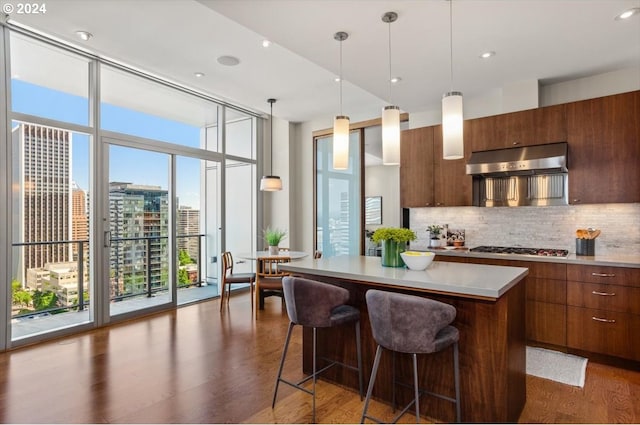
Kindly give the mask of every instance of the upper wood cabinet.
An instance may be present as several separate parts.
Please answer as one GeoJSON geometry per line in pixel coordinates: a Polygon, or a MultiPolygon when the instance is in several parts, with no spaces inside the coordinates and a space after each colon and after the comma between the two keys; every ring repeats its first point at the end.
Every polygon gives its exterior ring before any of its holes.
{"type": "Polygon", "coordinates": [[[465,142],[465,157],[457,160],[447,160],[443,159],[442,135],[442,125],[433,127],[434,177],[434,196],[435,206],[472,206],[472,177],[466,174],[466,163],[470,156],[471,151],[468,147],[469,143],[465,142]]]}
{"type": "Polygon", "coordinates": [[[546,107],[469,120],[465,121],[465,140],[470,143],[472,151],[480,151],[559,142],[567,141],[567,130],[565,114],[565,104],[546,107]]]}
{"type": "Polygon", "coordinates": [[[574,204],[603,203],[627,203],[640,202],[640,91],[626,93],[567,104],[567,124],[569,152],[569,203],[574,204]]]}
{"type": "Polygon", "coordinates": [[[400,202],[403,208],[434,206],[434,185],[433,162],[434,158],[433,141],[433,127],[425,127],[414,129],[401,131],[400,202]]]}
{"type": "Polygon", "coordinates": [[[472,178],[466,175],[466,158],[458,160],[443,160],[442,155],[442,134],[441,125],[408,130],[401,132],[401,155],[400,178],[401,206],[405,208],[441,206],[470,206],[472,201],[471,191],[472,185],[472,178]]]}

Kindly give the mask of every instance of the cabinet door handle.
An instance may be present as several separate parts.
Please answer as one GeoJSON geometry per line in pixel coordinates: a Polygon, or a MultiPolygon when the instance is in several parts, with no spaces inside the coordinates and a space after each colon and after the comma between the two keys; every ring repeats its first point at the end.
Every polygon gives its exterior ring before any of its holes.
{"type": "Polygon", "coordinates": [[[593,293],[591,294],[602,296],[613,296],[617,295],[615,293],[611,293],[596,291],[595,290],[591,292],[593,293]]]}
{"type": "Polygon", "coordinates": [[[592,276],[603,277],[615,277],[615,273],[600,273],[592,272],[592,276]]]}
{"type": "Polygon", "coordinates": [[[616,320],[614,319],[609,319],[601,318],[593,316],[592,319],[592,320],[601,322],[610,323],[616,323],[616,320]]]}

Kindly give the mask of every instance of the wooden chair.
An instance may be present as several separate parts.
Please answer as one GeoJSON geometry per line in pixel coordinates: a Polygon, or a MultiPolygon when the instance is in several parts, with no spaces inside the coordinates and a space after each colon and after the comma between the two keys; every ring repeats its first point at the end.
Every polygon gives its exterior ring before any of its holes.
{"type": "Polygon", "coordinates": [[[284,298],[283,293],[282,278],[289,275],[289,273],[279,270],[279,265],[283,263],[288,263],[291,261],[290,257],[260,257],[258,260],[258,266],[256,282],[256,297],[258,301],[258,307],[260,310],[264,309],[264,298],[271,296],[277,296],[281,297],[284,308],[284,298]]]}
{"type": "Polygon", "coordinates": [[[236,284],[249,283],[251,299],[252,311],[254,307],[254,284],[256,281],[256,273],[233,273],[233,258],[231,252],[226,252],[222,253],[222,288],[220,304],[220,310],[221,312],[226,299],[226,303],[228,306],[230,296],[231,284],[236,284]]]}

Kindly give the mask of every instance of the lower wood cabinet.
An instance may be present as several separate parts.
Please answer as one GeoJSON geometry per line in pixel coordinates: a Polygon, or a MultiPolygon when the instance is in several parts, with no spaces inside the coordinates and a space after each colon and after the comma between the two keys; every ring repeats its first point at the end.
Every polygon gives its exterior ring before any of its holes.
{"type": "Polygon", "coordinates": [[[567,343],[568,347],[591,352],[604,354],[634,360],[640,360],[640,344],[638,335],[640,330],[640,316],[631,314],[604,310],[567,306],[567,343]]]}
{"type": "Polygon", "coordinates": [[[566,324],[566,317],[567,309],[566,305],[549,303],[527,300],[526,307],[526,337],[528,341],[533,341],[560,346],[566,346],[567,341],[566,324]]]}

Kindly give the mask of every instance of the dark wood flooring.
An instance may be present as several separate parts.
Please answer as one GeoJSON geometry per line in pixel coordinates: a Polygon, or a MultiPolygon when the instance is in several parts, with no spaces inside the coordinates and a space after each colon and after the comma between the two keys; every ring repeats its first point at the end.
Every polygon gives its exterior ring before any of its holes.
{"type": "MultiPolygon", "coordinates": [[[[270,407],[275,376],[288,322],[278,298],[267,298],[265,311],[260,312],[257,321],[252,318],[249,294],[245,292],[232,297],[228,310],[219,313],[219,301],[209,301],[78,335],[0,354],[0,422],[5,423],[305,423],[311,420],[310,396],[282,385],[275,410],[270,407]]],[[[576,388],[533,377],[527,377],[528,400],[519,422],[572,423],[640,423],[640,373],[589,362],[585,388],[576,388]]],[[[320,381],[318,389],[317,421],[325,423],[358,423],[363,405],[356,392],[320,381]]],[[[296,327],[285,372],[290,379],[301,377],[301,329],[296,327]]],[[[392,416],[387,405],[373,403],[372,412],[387,420],[392,416]]],[[[407,413],[400,422],[412,422],[415,418],[407,413]]]]}

